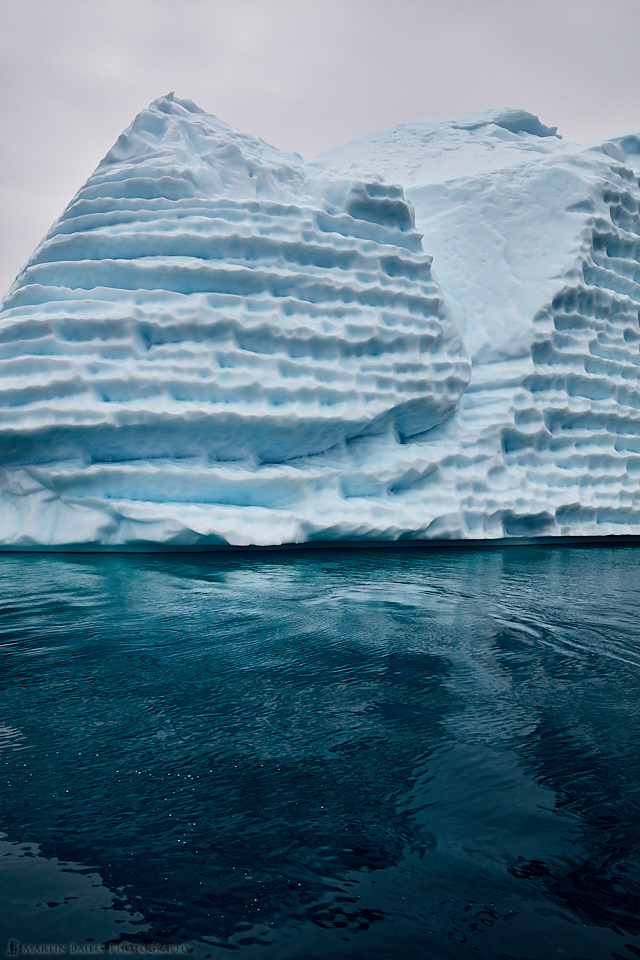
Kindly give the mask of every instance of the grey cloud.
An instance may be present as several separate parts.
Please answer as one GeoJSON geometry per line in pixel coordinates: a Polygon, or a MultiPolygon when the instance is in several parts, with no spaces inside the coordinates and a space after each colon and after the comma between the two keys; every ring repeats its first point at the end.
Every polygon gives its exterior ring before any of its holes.
{"type": "Polygon", "coordinates": [[[640,127],[637,93],[640,88],[640,6],[636,0],[426,0],[183,0],[179,6],[172,0],[55,0],[3,0],[0,10],[0,126],[3,147],[0,158],[0,286],[4,291],[38,240],[134,115],[156,97],[172,89],[232,124],[279,146],[308,156],[343,141],[398,122],[490,106],[512,105],[529,109],[571,139],[587,141],[640,127]]]}

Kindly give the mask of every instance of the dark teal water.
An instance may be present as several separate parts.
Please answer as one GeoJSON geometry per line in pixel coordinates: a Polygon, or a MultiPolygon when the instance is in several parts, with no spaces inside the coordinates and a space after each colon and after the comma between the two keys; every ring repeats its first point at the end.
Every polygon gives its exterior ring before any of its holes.
{"type": "Polygon", "coordinates": [[[191,950],[192,957],[288,960],[443,958],[625,958],[640,958],[640,549],[597,547],[450,551],[364,551],[252,557],[0,555],[0,954],[25,955],[34,944],[59,953],[191,950]]]}

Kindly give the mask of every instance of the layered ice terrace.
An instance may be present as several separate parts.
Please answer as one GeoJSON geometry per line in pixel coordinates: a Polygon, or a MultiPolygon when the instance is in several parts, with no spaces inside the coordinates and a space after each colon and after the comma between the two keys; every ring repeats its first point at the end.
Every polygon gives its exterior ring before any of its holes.
{"type": "Polygon", "coordinates": [[[586,148],[565,142],[529,113],[505,109],[399,126],[337,148],[309,163],[238,132],[193,105],[169,95],[139,114],[54,224],[8,292],[0,313],[0,546],[13,549],[257,545],[336,540],[452,540],[640,534],[640,230],[640,141],[634,135],[586,148]]]}

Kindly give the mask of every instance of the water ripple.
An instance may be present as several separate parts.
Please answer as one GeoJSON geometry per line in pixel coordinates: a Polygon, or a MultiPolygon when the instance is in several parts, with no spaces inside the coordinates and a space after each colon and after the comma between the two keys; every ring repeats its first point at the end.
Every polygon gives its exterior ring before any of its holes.
{"type": "MultiPolygon", "coordinates": [[[[13,842],[39,843],[39,855],[54,863],[90,864],[127,916],[142,918],[121,934],[128,943],[188,944],[197,958],[221,957],[238,948],[245,958],[355,958],[540,956],[541,943],[560,956],[630,958],[640,949],[635,897],[640,859],[640,576],[635,549],[538,550],[339,553],[270,558],[0,556],[0,748],[2,825],[13,842]]],[[[97,912],[82,898],[82,930],[116,909],[104,901],[97,912]]],[[[47,911],[38,914],[31,937],[47,939],[47,911]]],[[[0,915],[10,937],[12,913],[10,888],[0,915]]]]}

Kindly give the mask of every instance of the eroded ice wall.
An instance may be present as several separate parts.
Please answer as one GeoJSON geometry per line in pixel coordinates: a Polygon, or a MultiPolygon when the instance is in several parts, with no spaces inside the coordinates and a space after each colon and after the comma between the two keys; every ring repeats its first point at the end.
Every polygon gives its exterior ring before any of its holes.
{"type": "Polygon", "coordinates": [[[0,313],[0,545],[8,548],[292,543],[318,540],[493,539],[640,534],[640,141],[633,135],[589,147],[570,144],[525,111],[498,110],[397,126],[338,148],[308,164],[237,132],[189,103],[168,97],[143,110],[54,225],[10,290],[0,313]]]}
{"type": "Polygon", "coordinates": [[[159,99],[135,119],[50,230],[4,299],[0,316],[0,543],[5,546],[123,545],[133,543],[279,543],[320,535],[338,536],[355,524],[365,536],[372,524],[355,511],[348,491],[364,486],[358,478],[344,481],[342,462],[358,441],[368,450],[400,446],[452,416],[471,375],[469,358],[415,229],[412,210],[399,187],[368,179],[308,173],[299,159],[234,130],[190,103],[169,97],[159,99]]]}
{"type": "Polygon", "coordinates": [[[417,228],[424,234],[424,247],[433,253],[436,273],[460,320],[463,336],[473,360],[473,376],[453,420],[431,435],[441,440],[422,476],[422,496],[450,485],[456,492],[452,514],[443,513],[436,527],[471,537],[590,536],[640,533],[640,231],[639,140],[633,135],[585,148],[559,140],[554,131],[522,111],[502,110],[402,125],[335,149],[316,161],[355,175],[374,170],[403,185],[415,208],[417,228]]]}

